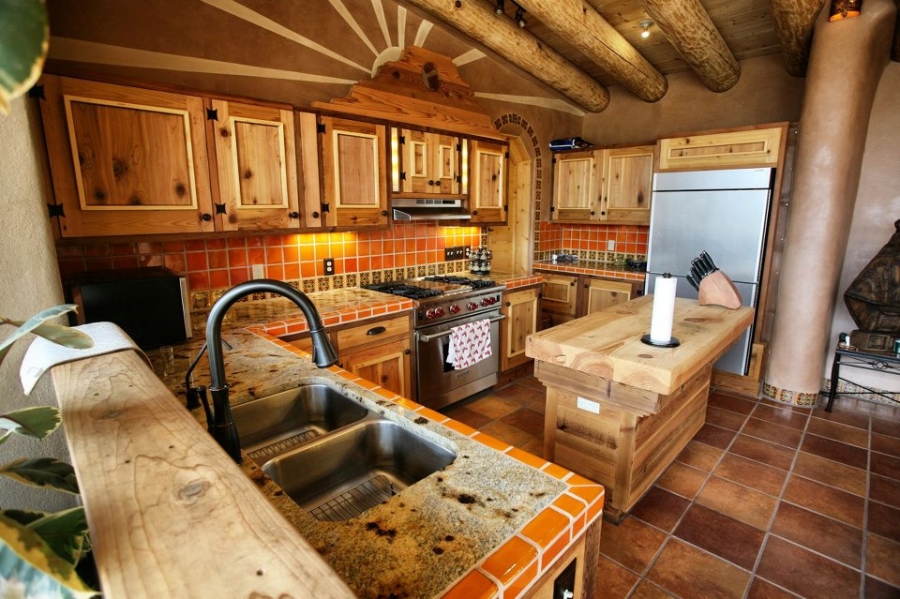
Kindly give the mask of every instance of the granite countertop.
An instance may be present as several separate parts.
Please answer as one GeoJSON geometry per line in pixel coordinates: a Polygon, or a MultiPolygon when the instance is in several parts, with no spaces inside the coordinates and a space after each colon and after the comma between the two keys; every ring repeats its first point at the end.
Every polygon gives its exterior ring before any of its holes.
{"type": "MultiPolygon", "coordinates": [[[[233,347],[224,353],[231,403],[235,405],[308,383],[321,383],[336,387],[361,404],[457,453],[456,461],[356,518],[343,522],[319,522],[296,504],[246,455],[242,470],[359,597],[437,597],[451,589],[470,597],[469,588],[485,590],[483,597],[499,596],[498,579],[504,588],[513,579],[524,589],[554,565],[554,560],[602,513],[603,487],[554,464],[510,446],[335,366],[319,370],[304,352],[273,336],[286,334],[306,323],[291,302],[278,299],[239,303],[231,308],[222,337],[233,347]]],[[[345,322],[412,309],[416,302],[359,288],[309,294],[326,322],[345,322]]],[[[196,339],[175,349],[175,372],[163,373],[158,352],[150,352],[156,371],[180,400],[184,398],[184,371],[204,340],[196,339]]],[[[203,358],[194,373],[194,384],[208,383],[207,359],[203,358]]],[[[510,276],[512,284],[540,277],[510,276]]],[[[199,420],[203,419],[202,410],[194,410],[199,420]]]]}

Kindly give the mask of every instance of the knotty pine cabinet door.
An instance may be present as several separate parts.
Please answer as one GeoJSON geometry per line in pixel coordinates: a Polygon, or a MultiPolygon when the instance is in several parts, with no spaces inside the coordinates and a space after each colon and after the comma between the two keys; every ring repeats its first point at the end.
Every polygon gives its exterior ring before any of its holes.
{"type": "Polygon", "coordinates": [[[294,117],[291,107],[262,106],[212,99],[209,126],[212,150],[215,159],[218,187],[216,213],[217,229],[225,231],[298,228],[300,224],[298,196],[297,155],[295,148],[294,117]]]}
{"type": "Polygon", "coordinates": [[[389,223],[386,160],[386,126],[322,115],[319,119],[320,130],[321,164],[324,196],[322,201],[326,227],[350,227],[385,226],[389,223]]]}
{"type": "Polygon", "coordinates": [[[496,223],[505,223],[507,219],[506,205],[507,197],[508,145],[494,142],[487,142],[479,140],[469,140],[469,184],[471,219],[471,224],[496,223]]]}
{"type": "Polygon", "coordinates": [[[617,304],[623,303],[632,299],[633,285],[627,282],[591,277],[584,277],[583,290],[582,313],[578,316],[585,316],[617,304]]]}
{"type": "Polygon", "coordinates": [[[501,312],[505,317],[501,322],[501,372],[528,363],[532,359],[525,355],[526,337],[538,331],[538,320],[540,312],[540,285],[508,292],[501,308],[501,312]]]}
{"type": "Polygon", "coordinates": [[[599,192],[598,186],[599,180],[598,172],[599,166],[597,151],[581,151],[554,155],[554,170],[552,216],[553,221],[574,222],[589,222],[597,219],[596,205],[599,192]]]}
{"type": "Polygon", "coordinates": [[[651,197],[655,146],[637,146],[633,147],[603,150],[603,188],[599,220],[610,223],[644,225],[649,225],[650,219],[651,197]]]}
{"type": "Polygon", "coordinates": [[[206,115],[201,97],[46,75],[41,80],[44,96],[40,103],[57,211],[60,235],[66,237],[134,235],[140,234],[212,232],[215,228],[205,130],[206,115]]]}
{"type": "Polygon", "coordinates": [[[541,307],[544,313],[550,313],[553,326],[569,321],[577,316],[579,292],[577,275],[566,275],[542,273],[544,279],[543,283],[541,307]]]}
{"type": "Polygon", "coordinates": [[[404,397],[412,398],[412,332],[410,315],[371,321],[336,331],[336,343],[339,356],[339,366],[404,397]]]}
{"type": "Polygon", "coordinates": [[[410,129],[400,129],[400,147],[400,192],[420,195],[438,195],[443,196],[459,194],[459,149],[460,141],[458,137],[447,134],[433,133],[410,129]]]}

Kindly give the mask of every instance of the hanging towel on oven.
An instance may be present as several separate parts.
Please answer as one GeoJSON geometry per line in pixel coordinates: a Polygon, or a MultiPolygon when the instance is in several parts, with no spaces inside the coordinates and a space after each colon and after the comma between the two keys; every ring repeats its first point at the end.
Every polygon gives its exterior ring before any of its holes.
{"type": "Polygon", "coordinates": [[[450,328],[448,355],[446,361],[457,370],[464,369],[492,355],[490,318],[480,320],[450,328]]]}

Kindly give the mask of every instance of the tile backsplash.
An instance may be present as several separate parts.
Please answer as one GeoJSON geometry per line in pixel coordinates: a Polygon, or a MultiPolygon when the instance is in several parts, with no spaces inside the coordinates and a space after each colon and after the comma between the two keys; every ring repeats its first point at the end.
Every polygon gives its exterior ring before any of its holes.
{"type": "Polygon", "coordinates": [[[606,261],[613,261],[619,256],[635,259],[646,259],[649,227],[634,225],[583,225],[540,222],[540,242],[535,257],[539,260],[547,259],[550,253],[562,253],[573,254],[583,259],[606,261]],[[608,241],[616,242],[613,250],[608,249],[608,241]]]}

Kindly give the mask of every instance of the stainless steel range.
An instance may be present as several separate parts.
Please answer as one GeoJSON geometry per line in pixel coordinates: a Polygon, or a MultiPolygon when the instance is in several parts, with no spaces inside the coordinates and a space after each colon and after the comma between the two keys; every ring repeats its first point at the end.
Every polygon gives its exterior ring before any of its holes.
{"type": "Polygon", "coordinates": [[[500,347],[500,308],[504,287],[492,281],[454,276],[435,276],[411,280],[364,285],[369,289],[416,299],[419,303],[415,316],[416,364],[416,401],[433,409],[439,409],[497,384],[500,347]],[[483,319],[490,320],[491,356],[463,369],[457,369],[447,360],[452,328],[483,319]]]}

